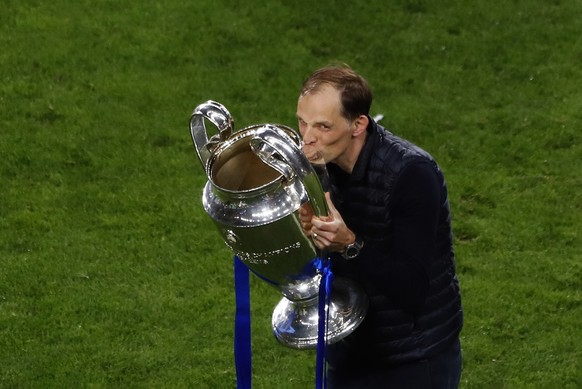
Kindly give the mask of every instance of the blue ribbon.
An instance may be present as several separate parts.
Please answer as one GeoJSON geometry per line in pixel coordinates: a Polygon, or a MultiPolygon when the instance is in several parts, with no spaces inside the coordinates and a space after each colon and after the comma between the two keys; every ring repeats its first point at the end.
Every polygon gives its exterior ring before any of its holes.
{"type": "Polygon", "coordinates": [[[327,325],[329,318],[329,307],[331,299],[331,291],[333,279],[333,274],[331,268],[331,259],[322,260],[318,258],[313,263],[322,276],[319,288],[318,325],[318,336],[316,360],[316,389],[327,388],[326,365],[327,342],[326,335],[327,325]]]}
{"type": "MultiPolygon", "coordinates": [[[[250,292],[249,269],[235,254],[234,259],[235,292],[236,306],[234,343],[235,362],[237,381],[236,389],[252,389],[252,358],[251,335],[250,306],[250,292]]],[[[322,276],[319,287],[318,306],[318,335],[316,359],[316,389],[327,389],[326,370],[326,359],[327,345],[326,332],[329,315],[329,309],[333,276],[330,259],[322,260],[318,258],[313,261],[313,265],[322,276]]]]}
{"type": "Polygon", "coordinates": [[[249,271],[248,267],[235,255],[234,260],[235,293],[236,307],[234,345],[235,362],[237,379],[237,389],[252,389],[252,360],[251,337],[250,304],[250,294],[249,271]]]}

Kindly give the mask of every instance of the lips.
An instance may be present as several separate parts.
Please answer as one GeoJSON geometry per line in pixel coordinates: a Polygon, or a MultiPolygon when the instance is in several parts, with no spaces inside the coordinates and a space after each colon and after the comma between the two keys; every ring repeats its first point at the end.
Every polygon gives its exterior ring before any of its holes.
{"type": "Polygon", "coordinates": [[[323,154],[313,146],[309,145],[303,143],[301,146],[302,146],[302,150],[307,159],[312,163],[323,163],[323,154]]]}

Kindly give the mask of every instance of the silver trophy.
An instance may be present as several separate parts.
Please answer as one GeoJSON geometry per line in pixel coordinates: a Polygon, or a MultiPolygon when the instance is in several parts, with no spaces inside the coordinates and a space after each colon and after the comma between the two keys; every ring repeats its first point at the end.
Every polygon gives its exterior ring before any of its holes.
{"type": "MultiPolygon", "coordinates": [[[[203,207],[215,224],[225,243],[252,272],[278,289],[284,295],[275,308],[272,317],[272,327],[277,340],[288,347],[299,349],[316,348],[318,336],[318,293],[322,275],[315,266],[315,261],[323,255],[301,228],[298,211],[301,206],[310,206],[318,217],[327,215],[328,209],[321,183],[313,167],[301,150],[299,137],[295,131],[283,125],[264,124],[250,126],[235,132],[232,118],[226,107],[216,102],[208,101],[196,107],[190,119],[190,129],[194,145],[208,179],[202,195],[203,207]],[[206,127],[207,122],[216,127],[218,133],[209,138],[206,127]]],[[[347,279],[336,277],[333,283],[331,299],[328,305],[328,319],[325,338],[329,345],[352,333],[363,320],[368,306],[366,295],[358,285],[347,279]]]]}

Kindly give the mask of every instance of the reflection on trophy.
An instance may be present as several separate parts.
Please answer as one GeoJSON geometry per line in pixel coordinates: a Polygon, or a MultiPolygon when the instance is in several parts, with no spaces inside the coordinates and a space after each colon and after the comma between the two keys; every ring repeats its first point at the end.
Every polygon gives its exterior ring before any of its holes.
{"type": "MultiPolygon", "coordinates": [[[[316,347],[318,336],[318,294],[322,275],[315,263],[326,254],[319,251],[310,238],[303,233],[297,212],[301,206],[310,206],[317,216],[326,216],[328,211],[324,193],[316,171],[301,150],[299,135],[287,126],[269,124],[255,125],[234,132],[232,118],[226,108],[217,102],[209,101],[196,107],[190,119],[190,130],[196,150],[208,179],[202,195],[203,207],[215,224],[225,243],[253,273],[279,290],[283,296],[273,312],[272,325],[275,336],[284,345],[299,349],[316,347]],[[219,132],[209,138],[206,127],[210,122],[219,132]]],[[[328,318],[325,337],[328,344],[338,341],[351,333],[363,320],[369,302],[359,286],[346,278],[336,278],[333,283],[331,295],[328,305],[328,318]]]]}

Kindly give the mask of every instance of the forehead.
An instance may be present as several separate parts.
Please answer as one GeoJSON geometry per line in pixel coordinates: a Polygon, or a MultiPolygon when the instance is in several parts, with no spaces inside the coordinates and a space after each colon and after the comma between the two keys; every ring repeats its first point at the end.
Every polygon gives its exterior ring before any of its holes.
{"type": "Polygon", "coordinates": [[[337,116],[341,116],[341,110],[340,91],[329,85],[325,85],[320,88],[299,97],[297,109],[297,114],[301,119],[310,121],[329,120],[337,116]]]}

